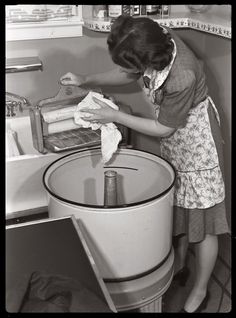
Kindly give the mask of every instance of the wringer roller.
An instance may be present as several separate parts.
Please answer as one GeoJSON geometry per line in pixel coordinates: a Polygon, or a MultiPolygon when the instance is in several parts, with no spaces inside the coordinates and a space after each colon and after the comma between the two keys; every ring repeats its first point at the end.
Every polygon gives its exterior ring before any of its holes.
{"type": "MultiPolygon", "coordinates": [[[[101,144],[101,138],[100,129],[96,130],[92,130],[91,128],[83,128],[74,123],[74,113],[79,102],[81,102],[90,91],[74,86],[61,86],[59,92],[53,97],[41,100],[29,109],[33,143],[34,148],[38,150],[41,153],[54,152],[58,152],[78,149],[95,147],[101,144]]],[[[124,126],[116,124],[122,135],[121,145],[127,145],[130,141],[130,130],[124,126]]],[[[118,105],[123,112],[131,113],[130,107],[126,105],[118,105]]]]}

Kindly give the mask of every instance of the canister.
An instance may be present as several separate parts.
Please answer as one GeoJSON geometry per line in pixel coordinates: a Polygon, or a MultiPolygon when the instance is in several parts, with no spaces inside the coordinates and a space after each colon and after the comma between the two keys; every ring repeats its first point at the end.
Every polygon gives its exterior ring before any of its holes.
{"type": "Polygon", "coordinates": [[[109,5],[108,8],[108,16],[112,18],[116,18],[121,15],[130,15],[130,5],[109,5]]]}
{"type": "Polygon", "coordinates": [[[107,5],[93,5],[93,17],[96,18],[104,18],[108,16],[108,9],[107,5]]]}

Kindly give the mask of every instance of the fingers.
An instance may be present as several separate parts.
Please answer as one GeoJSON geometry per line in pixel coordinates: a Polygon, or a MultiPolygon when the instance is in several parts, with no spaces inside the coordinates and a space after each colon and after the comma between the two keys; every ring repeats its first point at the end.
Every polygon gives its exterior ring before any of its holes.
{"type": "Polygon", "coordinates": [[[65,74],[60,78],[60,84],[65,85],[73,85],[74,83],[73,78],[73,74],[70,72],[69,72],[65,74]]]}
{"type": "Polygon", "coordinates": [[[95,122],[95,119],[90,118],[92,117],[87,118],[89,117],[81,117],[84,121],[91,122],[95,122]]]}
{"type": "Polygon", "coordinates": [[[115,104],[116,102],[114,97],[106,94],[103,94],[103,97],[110,100],[111,101],[115,104]]]}
{"type": "Polygon", "coordinates": [[[87,113],[94,114],[96,115],[97,113],[98,115],[100,110],[98,109],[82,108],[84,109],[80,109],[80,113],[81,112],[87,113]]]}
{"type": "Polygon", "coordinates": [[[91,121],[95,119],[94,116],[96,116],[92,114],[87,112],[82,112],[84,113],[80,113],[80,118],[86,121],[91,121]]]}
{"type": "Polygon", "coordinates": [[[114,97],[113,96],[109,96],[109,100],[111,100],[115,105],[116,102],[114,97]]]}
{"type": "Polygon", "coordinates": [[[64,79],[59,81],[59,84],[64,85],[71,85],[72,82],[71,79],[67,78],[64,79]]]}
{"type": "Polygon", "coordinates": [[[97,115],[96,110],[92,109],[88,109],[84,108],[80,110],[80,113],[84,113],[81,117],[83,120],[95,123],[96,121],[97,123],[98,118],[97,120],[97,115]]]}
{"type": "Polygon", "coordinates": [[[62,76],[61,75],[60,81],[65,79],[66,78],[71,78],[71,73],[69,72],[67,73],[62,76]]]}
{"type": "MultiPolygon", "coordinates": [[[[96,102],[99,106],[100,104],[101,108],[105,108],[106,110],[106,108],[111,109],[112,107],[108,104],[110,103],[107,103],[98,99],[97,98],[93,96],[92,98],[94,102],[96,102]]],[[[113,98],[108,99],[116,106],[118,106],[113,102],[114,98],[113,98]]]]}
{"type": "Polygon", "coordinates": [[[69,85],[69,83],[68,79],[64,79],[62,80],[61,81],[60,79],[59,84],[64,85],[69,85]]]}
{"type": "Polygon", "coordinates": [[[64,78],[60,80],[60,84],[63,85],[73,85],[74,83],[71,78],[67,77],[68,78],[64,78]]]}
{"type": "Polygon", "coordinates": [[[106,103],[101,101],[95,97],[92,97],[93,101],[95,102],[102,107],[104,107],[108,105],[106,103]]]}
{"type": "Polygon", "coordinates": [[[92,115],[92,114],[89,116],[85,116],[81,117],[83,116],[80,117],[85,121],[93,123],[98,123],[99,122],[97,118],[96,119],[96,115],[92,115]]]}

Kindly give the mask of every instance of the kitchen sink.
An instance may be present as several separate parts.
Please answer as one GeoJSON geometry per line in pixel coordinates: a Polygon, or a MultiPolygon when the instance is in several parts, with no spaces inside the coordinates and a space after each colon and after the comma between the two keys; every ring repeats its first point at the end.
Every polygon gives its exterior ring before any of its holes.
{"type": "Polygon", "coordinates": [[[39,208],[47,206],[47,199],[45,191],[43,187],[42,180],[43,172],[49,164],[66,153],[60,154],[51,153],[43,154],[39,153],[33,146],[31,130],[30,118],[28,115],[23,117],[18,117],[6,118],[6,213],[9,218],[11,213],[39,208]],[[15,141],[14,147],[18,149],[12,154],[9,150],[15,141]],[[9,132],[13,132],[15,139],[9,138],[9,132]]]}

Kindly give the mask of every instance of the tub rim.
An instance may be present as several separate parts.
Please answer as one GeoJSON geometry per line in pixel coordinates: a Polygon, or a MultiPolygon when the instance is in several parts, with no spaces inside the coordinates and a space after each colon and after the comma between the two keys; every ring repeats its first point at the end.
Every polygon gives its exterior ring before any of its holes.
{"type": "Polygon", "coordinates": [[[160,156],[152,153],[148,151],[141,150],[133,148],[132,149],[128,148],[118,148],[118,152],[120,150],[134,150],[142,153],[146,153],[155,157],[157,157],[166,162],[172,168],[174,177],[173,180],[168,188],[167,188],[162,192],[150,198],[136,202],[132,203],[123,204],[112,206],[108,206],[89,204],[75,202],[71,200],[66,199],[54,193],[48,186],[45,180],[49,169],[57,162],[64,159],[64,158],[72,156],[78,153],[80,153],[88,151],[100,150],[101,152],[101,147],[94,147],[96,148],[89,149],[79,150],[61,157],[57,159],[51,163],[49,165],[45,170],[43,174],[42,179],[43,185],[47,192],[53,197],[63,202],[76,206],[80,206],[88,208],[97,209],[107,210],[108,209],[116,209],[133,207],[153,201],[166,195],[173,187],[175,183],[177,175],[176,174],[176,170],[172,163],[160,156]]]}

